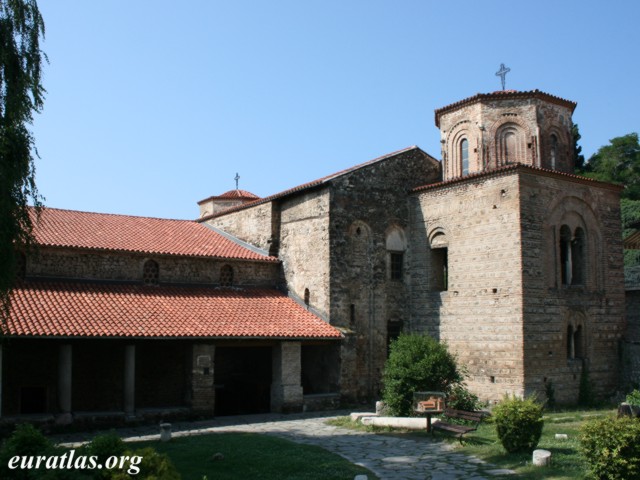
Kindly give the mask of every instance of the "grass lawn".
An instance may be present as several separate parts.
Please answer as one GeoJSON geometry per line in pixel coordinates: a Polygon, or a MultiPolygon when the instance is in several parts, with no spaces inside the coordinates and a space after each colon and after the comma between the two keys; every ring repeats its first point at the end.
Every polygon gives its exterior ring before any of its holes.
{"type": "Polygon", "coordinates": [[[359,474],[366,474],[371,479],[377,478],[366,469],[352,464],[338,455],[329,452],[319,447],[303,445],[268,435],[241,433],[220,433],[206,435],[174,438],[169,442],[149,442],[130,444],[136,448],[140,446],[151,446],[159,452],[167,454],[181,475],[183,480],[202,480],[205,475],[208,480],[217,480],[247,478],[274,479],[352,479],[359,474]],[[214,460],[213,455],[219,452],[225,457],[221,460],[214,460]]]}
{"type": "MultiPolygon", "coordinates": [[[[615,415],[615,410],[611,408],[604,409],[556,412],[544,414],[544,427],[538,448],[549,450],[552,454],[551,467],[535,467],[531,465],[532,453],[518,454],[510,454],[505,451],[498,439],[494,423],[489,419],[484,421],[477,431],[465,435],[462,447],[457,439],[444,433],[436,433],[435,438],[450,442],[455,445],[458,452],[475,456],[502,468],[514,470],[519,474],[517,478],[536,479],[572,480],[586,477],[586,464],[579,452],[579,443],[578,439],[580,427],[585,421],[615,415]],[[563,433],[568,435],[568,440],[555,440],[555,433],[563,433]]],[[[429,435],[424,432],[365,426],[352,422],[348,416],[329,422],[333,425],[364,430],[384,434],[391,433],[405,435],[429,435]]]]}
{"type": "Polygon", "coordinates": [[[579,443],[578,439],[580,427],[585,421],[615,415],[615,410],[609,409],[548,413],[544,414],[544,426],[541,439],[537,448],[545,449],[552,452],[551,467],[536,467],[531,465],[532,457],[531,453],[519,454],[509,454],[504,450],[497,437],[495,426],[492,422],[488,421],[483,422],[478,430],[465,436],[467,440],[458,451],[478,457],[500,467],[514,470],[520,474],[520,478],[535,479],[551,479],[564,480],[584,478],[586,473],[586,464],[579,452],[579,443]],[[555,433],[563,433],[568,435],[568,440],[555,440],[555,433]]]}

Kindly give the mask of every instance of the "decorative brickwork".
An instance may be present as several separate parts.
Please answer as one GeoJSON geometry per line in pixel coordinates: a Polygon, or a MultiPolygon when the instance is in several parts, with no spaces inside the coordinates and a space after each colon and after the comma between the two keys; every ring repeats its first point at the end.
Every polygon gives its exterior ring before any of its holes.
{"type": "Polygon", "coordinates": [[[536,92],[519,92],[515,95],[498,93],[492,95],[478,96],[438,111],[437,118],[441,131],[442,153],[445,180],[462,176],[461,142],[466,139],[469,143],[469,173],[481,172],[514,163],[518,163],[566,172],[573,172],[573,155],[571,127],[571,115],[575,104],[563,101],[558,102],[557,98],[536,92]]]}

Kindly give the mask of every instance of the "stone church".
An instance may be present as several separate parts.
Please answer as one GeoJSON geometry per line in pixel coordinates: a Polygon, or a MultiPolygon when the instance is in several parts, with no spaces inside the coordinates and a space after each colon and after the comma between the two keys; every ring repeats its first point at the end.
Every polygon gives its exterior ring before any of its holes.
{"type": "Polygon", "coordinates": [[[192,222],[45,209],[35,227],[38,248],[24,256],[24,267],[13,300],[2,349],[2,416],[44,414],[63,420],[100,414],[135,416],[178,410],[218,414],[327,408],[345,402],[378,399],[389,342],[401,332],[423,332],[447,343],[469,371],[468,386],[484,400],[497,401],[505,394],[542,393],[552,384],[558,402],[576,402],[581,374],[586,369],[597,395],[607,396],[618,388],[621,348],[626,325],[619,187],[574,175],[572,116],[576,103],[540,91],[480,93],[435,111],[442,147],[440,161],[414,146],[264,198],[237,189],[199,201],[200,217],[192,222]]]}

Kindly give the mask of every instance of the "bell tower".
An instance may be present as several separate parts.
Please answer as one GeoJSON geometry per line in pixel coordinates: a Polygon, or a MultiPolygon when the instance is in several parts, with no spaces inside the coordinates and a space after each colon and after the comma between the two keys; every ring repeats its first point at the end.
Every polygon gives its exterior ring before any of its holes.
{"type": "Polygon", "coordinates": [[[478,94],[435,111],[435,122],[441,133],[443,172],[443,180],[461,177],[518,163],[551,170],[573,173],[574,169],[572,126],[572,114],[578,104],[537,90],[521,92],[510,89],[486,94],[478,94]]]}

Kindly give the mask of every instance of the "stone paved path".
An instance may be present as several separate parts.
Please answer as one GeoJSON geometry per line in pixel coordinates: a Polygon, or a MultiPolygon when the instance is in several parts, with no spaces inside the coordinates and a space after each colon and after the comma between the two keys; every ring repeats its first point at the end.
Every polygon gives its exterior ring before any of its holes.
{"type": "MultiPolygon", "coordinates": [[[[476,458],[459,453],[449,443],[421,437],[405,438],[363,432],[327,425],[325,420],[336,416],[336,411],[329,414],[318,414],[277,415],[273,414],[223,417],[208,421],[189,423],[176,423],[172,424],[173,436],[196,435],[218,432],[250,432],[274,435],[300,443],[320,446],[370,470],[381,479],[478,480],[515,473],[508,470],[499,469],[476,458]]],[[[117,433],[129,441],[158,440],[158,427],[147,427],[121,429],[117,433]]],[[[87,440],[87,435],[57,436],[57,442],[72,444],[87,440]]]]}

